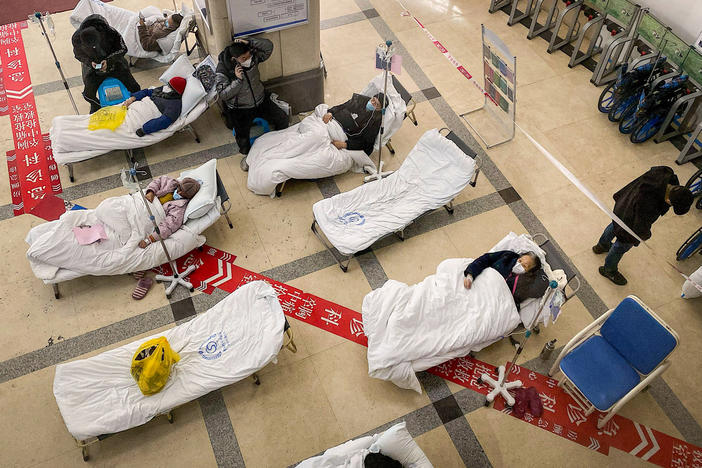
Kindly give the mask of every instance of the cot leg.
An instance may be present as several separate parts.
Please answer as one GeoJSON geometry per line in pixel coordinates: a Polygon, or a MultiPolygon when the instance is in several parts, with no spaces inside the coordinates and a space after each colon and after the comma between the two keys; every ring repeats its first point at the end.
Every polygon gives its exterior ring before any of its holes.
{"type": "Polygon", "coordinates": [[[253,380],[256,385],[260,385],[260,380],[257,374],[255,372],[252,376],[253,380]]]}
{"type": "Polygon", "coordinates": [[[73,164],[67,164],[67,166],[69,173],[69,179],[71,182],[75,182],[73,164]]]}
{"type": "Polygon", "coordinates": [[[86,462],[89,460],[88,447],[86,446],[82,446],[81,449],[83,461],[86,462]]]}
{"type": "Polygon", "coordinates": [[[187,125],[185,128],[188,130],[193,137],[197,143],[200,143],[200,140],[198,135],[192,126],[193,125],[187,125]]]}
{"type": "Polygon", "coordinates": [[[399,230],[401,231],[396,231],[395,234],[401,241],[405,241],[404,230],[399,230]]]}
{"type": "Polygon", "coordinates": [[[414,110],[413,110],[407,115],[415,126],[418,126],[418,122],[415,115],[414,110]]]}
{"type": "Polygon", "coordinates": [[[448,214],[452,215],[454,212],[453,201],[452,201],[445,205],[444,206],[444,207],[448,213],[448,214]]]}
{"type": "Polygon", "coordinates": [[[230,229],[233,229],[233,224],[231,220],[228,215],[229,214],[225,212],[224,214],[225,218],[226,219],[230,229]]]}
{"type": "Polygon", "coordinates": [[[276,197],[281,197],[283,191],[286,183],[286,181],[283,181],[277,185],[275,189],[275,193],[276,197]]]}
{"type": "Polygon", "coordinates": [[[283,346],[293,353],[297,353],[297,348],[295,343],[294,342],[292,330],[291,328],[287,328],[289,329],[285,330],[285,335],[288,339],[288,343],[283,346]]]}
{"type": "Polygon", "coordinates": [[[169,424],[173,424],[174,422],[174,418],[172,412],[173,411],[168,411],[170,412],[166,413],[167,421],[168,419],[169,424]]]}
{"type": "Polygon", "coordinates": [[[316,218],[311,225],[311,230],[324,246],[330,253],[334,258],[343,272],[347,272],[352,256],[348,257],[342,257],[341,254],[327,244],[327,243],[322,236],[318,231],[316,227],[317,223],[316,218]],[[346,259],[346,264],[342,263],[346,259]]]}
{"type": "Polygon", "coordinates": [[[392,145],[390,140],[387,141],[386,145],[391,154],[394,155],[395,153],[395,151],[392,145]]]}
{"type": "Polygon", "coordinates": [[[60,299],[60,294],[59,290],[58,283],[55,283],[52,285],[55,298],[56,299],[60,299]]]}

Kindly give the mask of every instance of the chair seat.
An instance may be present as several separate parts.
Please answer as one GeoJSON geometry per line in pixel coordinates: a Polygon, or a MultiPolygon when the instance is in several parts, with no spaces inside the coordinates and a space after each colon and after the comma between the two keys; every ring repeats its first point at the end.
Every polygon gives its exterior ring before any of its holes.
{"type": "Polygon", "coordinates": [[[595,334],[580,345],[563,358],[560,364],[560,369],[590,402],[600,411],[606,411],[640,382],[640,376],[618,352],[603,338],[595,334]]]}

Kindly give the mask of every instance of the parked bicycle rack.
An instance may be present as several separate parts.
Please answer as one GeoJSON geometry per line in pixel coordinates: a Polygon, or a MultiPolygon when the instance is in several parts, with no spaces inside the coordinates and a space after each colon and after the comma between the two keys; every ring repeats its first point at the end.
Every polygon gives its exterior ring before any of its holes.
{"type": "MultiPolygon", "coordinates": [[[[521,21],[521,20],[531,16],[534,11],[535,1],[537,0],[526,0],[526,9],[522,12],[516,8],[519,6],[519,0],[513,0],[511,6],[509,18],[507,24],[511,26],[521,21]]],[[[539,4],[541,3],[539,0],[539,4]]]]}
{"type": "Polygon", "coordinates": [[[500,10],[506,6],[508,6],[517,1],[518,0],[491,0],[489,11],[490,13],[494,13],[496,11],[500,10]]]}
{"type": "Polygon", "coordinates": [[[676,161],[677,164],[680,165],[702,156],[702,146],[698,149],[694,147],[695,142],[700,140],[699,139],[702,135],[702,121],[700,121],[694,130],[693,130],[688,138],[687,142],[681,151],[676,161]]]}
{"type": "Polygon", "coordinates": [[[618,65],[623,60],[627,60],[630,55],[633,48],[637,25],[642,15],[640,7],[627,0],[609,0],[606,10],[605,20],[608,19],[612,20],[623,27],[622,31],[614,37],[614,40],[603,50],[590,82],[593,82],[597,87],[616,78],[618,65]]]}
{"type": "Polygon", "coordinates": [[[579,33],[580,29],[579,15],[582,9],[584,3],[583,0],[576,0],[575,2],[567,6],[558,15],[554,27],[553,33],[549,41],[547,52],[550,53],[561,48],[566,45],[571,43],[579,33]],[[563,25],[568,26],[564,40],[557,35],[563,25]],[[568,18],[570,22],[566,23],[566,18],[568,18]],[[572,18],[568,15],[572,12],[572,18]]]}
{"type": "MultiPolygon", "coordinates": [[[[667,115],[661,128],[654,138],[657,143],[664,141],[676,136],[690,132],[691,121],[694,117],[693,109],[696,109],[695,101],[699,99],[702,95],[702,55],[694,47],[690,46],[686,51],[685,58],[681,65],[682,73],[686,74],[690,83],[696,87],[696,91],[686,95],[682,96],[676,101],[667,115]],[[677,112],[682,106],[686,106],[679,117],[677,116],[679,124],[677,128],[671,131],[667,131],[675,119],[677,112]]],[[[676,161],[679,165],[700,155],[700,152],[695,153],[688,155],[690,148],[699,135],[699,125],[682,151],[676,161]]],[[[676,57],[680,57],[679,50],[670,50],[676,57]]]]}
{"type": "Polygon", "coordinates": [[[589,20],[580,28],[568,66],[571,68],[601,52],[600,44],[600,33],[605,20],[607,4],[610,0],[585,0],[583,4],[599,13],[597,16],[589,20]],[[581,52],[581,48],[590,33],[586,52],[581,52]]]}
{"type": "Polygon", "coordinates": [[[541,12],[543,4],[545,0],[537,0],[536,5],[531,16],[531,21],[527,38],[532,39],[551,29],[555,26],[555,18],[560,13],[560,9],[557,6],[559,0],[550,0],[552,3],[550,8],[548,9],[545,23],[541,26],[538,22],[539,16],[541,12]]]}

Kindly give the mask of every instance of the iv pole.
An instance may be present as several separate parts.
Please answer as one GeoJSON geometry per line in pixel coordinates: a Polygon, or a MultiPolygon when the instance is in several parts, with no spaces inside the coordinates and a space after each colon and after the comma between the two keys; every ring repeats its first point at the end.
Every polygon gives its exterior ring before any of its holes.
{"type": "MultiPolygon", "coordinates": [[[[42,34],[46,39],[54,59],[54,62],[59,72],[64,86],[67,92],[72,105],[76,115],[80,115],[70,90],[59,61],[58,60],[51,42],[48,35],[42,19],[43,15],[39,12],[35,12],[33,16],[29,16],[32,22],[38,22],[42,30],[42,34]]],[[[50,21],[50,28],[53,32],[53,22],[50,18],[46,21],[50,21]]]]}
{"type": "Polygon", "coordinates": [[[188,266],[184,272],[179,275],[176,263],[171,258],[164,241],[161,237],[159,229],[145,195],[137,177],[137,173],[146,174],[144,171],[137,171],[138,164],[136,161],[133,167],[128,170],[129,174],[141,195],[154,228],[167,259],[173,273],[169,276],[159,274],[154,277],[157,282],[171,283],[165,289],[166,298],[169,298],[174,289],[179,285],[185,286],[190,292],[194,291],[193,285],[185,279],[186,277],[196,270],[196,266],[192,264],[188,266]]]}
{"type": "Polygon", "coordinates": [[[377,52],[384,64],[384,83],[383,100],[381,110],[381,124],[379,134],[378,164],[376,170],[371,174],[364,178],[364,183],[383,178],[393,173],[393,171],[382,172],[383,166],[382,155],[385,118],[385,114],[387,101],[387,91],[390,63],[395,50],[391,40],[386,40],[385,45],[378,45],[377,52]]]}

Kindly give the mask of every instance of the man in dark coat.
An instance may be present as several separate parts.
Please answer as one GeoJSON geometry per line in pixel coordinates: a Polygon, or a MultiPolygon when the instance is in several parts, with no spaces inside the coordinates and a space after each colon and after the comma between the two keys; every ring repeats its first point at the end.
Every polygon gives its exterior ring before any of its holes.
{"type": "Polygon", "coordinates": [[[372,153],[380,128],[382,120],[382,107],[384,99],[383,93],[370,97],[354,93],[351,99],[342,104],[329,108],[327,113],[323,117],[323,122],[328,123],[332,118],[338,122],[347,136],[347,142],[337,141],[332,142],[338,149],[363,150],[368,156],[372,153]]]}
{"type": "Polygon", "coordinates": [[[91,105],[90,113],[94,113],[101,107],[97,94],[98,88],[106,78],[112,77],[121,81],[130,92],[140,91],[140,87],[132,75],[125,57],[127,48],[120,34],[110,26],[102,16],[95,14],[87,17],[73,35],[72,40],[73,50],[75,58],[81,62],[84,87],[83,96],[91,105]]]}
{"type": "MultiPolygon", "coordinates": [[[[220,98],[223,103],[223,111],[227,128],[234,129],[235,137],[241,153],[246,156],[250,149],[249,133],[254,118],[261,117],[273,125],[276,130],[288,128],[289,122],[288,115],[271,100],[261,81],[258,65],[266,60],[271,56],[273,49],[273,43],[269,39],[253,38],[237,39],[219,54],[216,72],[215,85],[220,98]]],[[[247,171],[248,165],[244,156],[240,164],[242,170],[247,171]]]]}
{"type": "MultiPolygon", "coordinates": [[[[613,211],[627,226],[643,240],[648,240],[651,236],[651,225],[672,206],[676,215],[682,215],[688,212],[694,198],[690,190],[679,185],[679,180],[670,167],[664,166],[655,166],[617,192],[613,196],[615,203],[613,211]]],[[[592,249],[596,254],[607,253],[604,266],[599,268],[599,273],[618,285],[625,285],[628,281],[618,270],[618,264],[624,254],[634,246],[638,245],[639,241],[613,221],[607,226],[598,242],[592,249]]]]}

